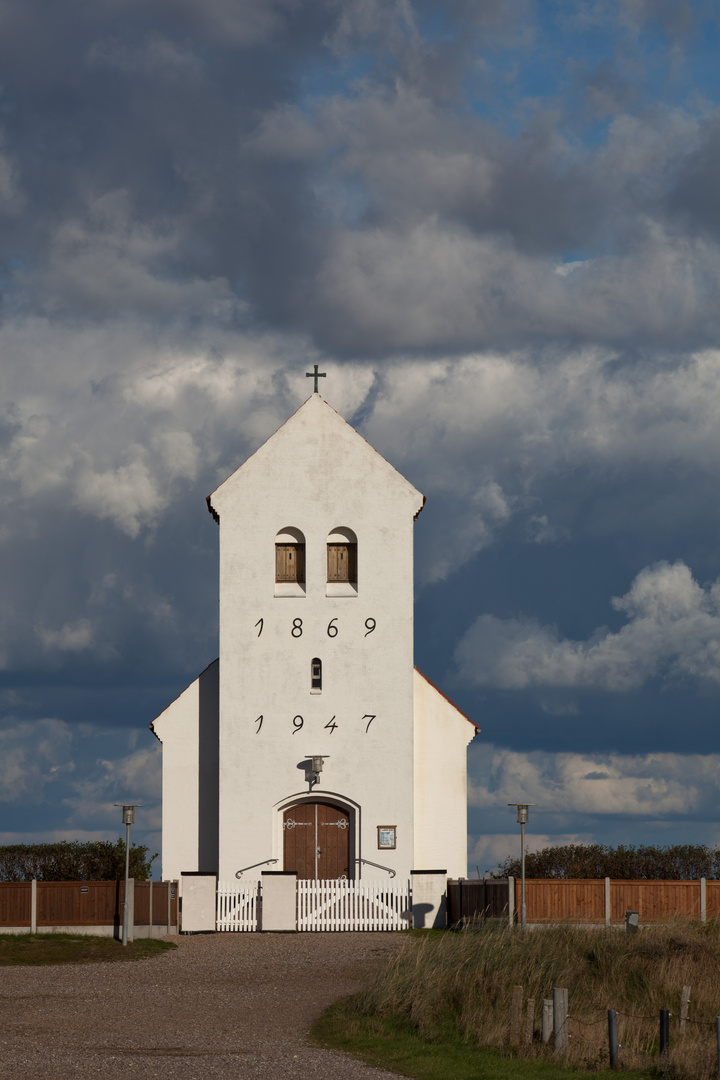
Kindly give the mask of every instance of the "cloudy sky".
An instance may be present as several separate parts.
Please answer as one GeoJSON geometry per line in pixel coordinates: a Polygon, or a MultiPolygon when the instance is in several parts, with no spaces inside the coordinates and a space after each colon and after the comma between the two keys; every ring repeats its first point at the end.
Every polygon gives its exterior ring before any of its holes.
{"type": "Polygon", "coordinates": [[[217,654],[217,532],[203,498],[294,411],[309,391],[304,372],[316,361],[328,372],[322,394],[429,498],[417,525],[416,663],[484,729],[471,748],[470,866],[485,870],[518,846],[510,801],[535,801],[530,842],[720,842],[720,498],[720,97],[718,8],[709,0],[66,0],[0,0],[0,349],[3,387],[0,420],[2,587],[0,598],[0,841],[118,836],[118,799],[144,801],[135,836],[158,848],[159,747],[147,723],[217,654]]]}

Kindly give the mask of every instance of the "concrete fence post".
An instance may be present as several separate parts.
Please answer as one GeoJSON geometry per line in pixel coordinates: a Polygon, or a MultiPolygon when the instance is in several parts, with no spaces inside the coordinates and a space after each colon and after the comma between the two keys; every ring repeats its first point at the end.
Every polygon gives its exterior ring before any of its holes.
{"type": "Polygon", "coordinates": [[[442,868],[437,870],[411,870],[412,896],[412,915],[414,928],[436,929],[445,929],[447,922],[447,870],[442,868]]]}
{"type": "Polygon", "coordinates": [[[509,876],[508,881],[508,921],[510,926],[513,926],[515,922],[515,879],[513,876],[509,876]]]}
{"type": "Polygon", "coordinates": [[[535,1001],[535,999],[531,998],[527,1000],[526,1009],[526,1018],[524,1038],[525,1045],[532,1045],[534,1036],[535,1001]]]}
{"type": "Polygon", "coordinates": [[[295,932],[297,928],[297,871],[262,871],[262,898],[261,931],[295,932]]]}
{"type": "Polygon", "coordinates": [[[706,885],[706,878],[703,876],[700,880],[700,918],[703,923],[707,921],[707,908],[706,885]]]}
{"type": "Polygon", "coordinates": [[[543,999],[542,1004],[542,1040],[543,1044],[548,1044],[553,1030],[553,999],[543,999]]]}
{"type": "Polygon", "coordinates": [[[37,879],[33,878],[31,882],[31,925],[30,930],[31,934],[37,934],[37,879]]]}
{"type": "Polygon", "coordinates": [[[210,932],[216,929],[216,901],[217,883],[215,875],[210,875],[192,872],[181,875],[182,899],[182,933],[210,932]]]}
{"type": "Polygon", "coordinates": [[[605,876],[604,883],[604,906],[605,926],[611,926],[611,893],[610,878],[605,876]]]}

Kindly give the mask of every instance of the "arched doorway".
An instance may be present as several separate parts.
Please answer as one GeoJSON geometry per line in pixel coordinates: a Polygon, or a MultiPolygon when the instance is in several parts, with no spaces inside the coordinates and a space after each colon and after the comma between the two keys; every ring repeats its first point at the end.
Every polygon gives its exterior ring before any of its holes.
{"type": "Polygon", "coordinates": [[[350,821],[348,813],[331,804],[322,802],[308,802],[298,804],[286,810],[283,816],[283,831],[284,867],[286,871],[297,871],[298,880],[326,880],[350,877],[349,864],[349,847],[350,821]]]}

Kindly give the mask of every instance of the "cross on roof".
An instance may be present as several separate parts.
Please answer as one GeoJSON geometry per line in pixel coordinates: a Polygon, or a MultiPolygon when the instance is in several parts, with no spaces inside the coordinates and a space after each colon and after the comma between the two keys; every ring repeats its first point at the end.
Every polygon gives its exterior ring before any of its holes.
{"type": "Polygon", "coordinates": [[[318,384],[318,378],[326,377],[326,373],[320,373],[318,370],[318,366],[316,363],[314,366],[314,372],[306,373],[306,377],[314,378],[314,393],[319,393],[318,384]]]}

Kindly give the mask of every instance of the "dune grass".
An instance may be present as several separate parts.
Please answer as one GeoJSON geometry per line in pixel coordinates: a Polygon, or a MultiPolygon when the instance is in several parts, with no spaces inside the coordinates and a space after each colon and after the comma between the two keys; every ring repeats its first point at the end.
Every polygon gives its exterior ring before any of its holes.
{"type": "MultiPolygon", "coordinates": [[[[509,1076],[557,1076],[559,1067],[603,1072],[608,1065],[607,1008],[619,1011],[620,1067],[647,1076],[656,1072],[675,1080],[709,1080],[716,1075],[715,1015],[720,1014],[720,927],[714,923],[675,922],[642,929],[636,936],[614,929],[562,926],[542,927],[527,931],[488,922],[458,933],[434,932],[410,937],[405,947],[363,991],[326,1014],[315,1032],[320,1039],[369,1056],[392,1052],[393,1043],[407,1038],[425,1049],[428,1061],[441,1046],[477,1062],[474,1074],[470,1064],[467,1076],[484,1076],[483,1055],[490,1054],[496,1064],[488,1067],[487,1076],[500,1077],[497,1061],[511,1062],[509,1076]],[[540,1041],[541,1000],[551,998],[553,987],[568,988],[570,1049],[561,1057],[540,1041]],[[523,1026],[527,999],[535,999],[533,1043],[512,1045],[510,1035],[510,1010],[513,988],[523,987],[523,1026]],[[658,1055],[659,1009],[671,1010],[670,1053],[661,1063],[658,1055]],[[679,1031],[680,1002],[683,985],[691,986],[690,1020],[682,1037],[679,1031]]],[[[444,1074],[406,1069],[406,1074],[431,1078],[444,1074]]],[[[454,1068],[443,1075],[466,1075],[454,1068]]]]}
{"type": "MultiPolygon", "coordinates": [[[[313,1029],[312,1036],[316,1044],[350,1053],[372,1066],[422,1080],[572,1080],[589,1076],[585,1068],[529,1057],[520,1057],[498,1050],[478,1048],[469,1044],[450,1026],[439,1026],[435,1031],[422,1036],[408,1023],[375,1016],[359,1015],[349,1016],[344,1002],[328,1010],[313,1029]]],[[[632,1070],[623,1072],[623,1080],[648,1080],[654,1073],[632,1070]]],[[[592,1072],[593,1080],[609,1080],[619,1075],[612,1070],[600,1068],[592,1072]]]]}
{"type": "Polygon", "coordinates": [[[140,960],[158,955],[177,946],[171,942],[156,939],[142,938],[123,947],[121,943],[110,937],[66,934],[0,934],[0,966],[10,966],[23,965],[28,966],[140,960]]]}

